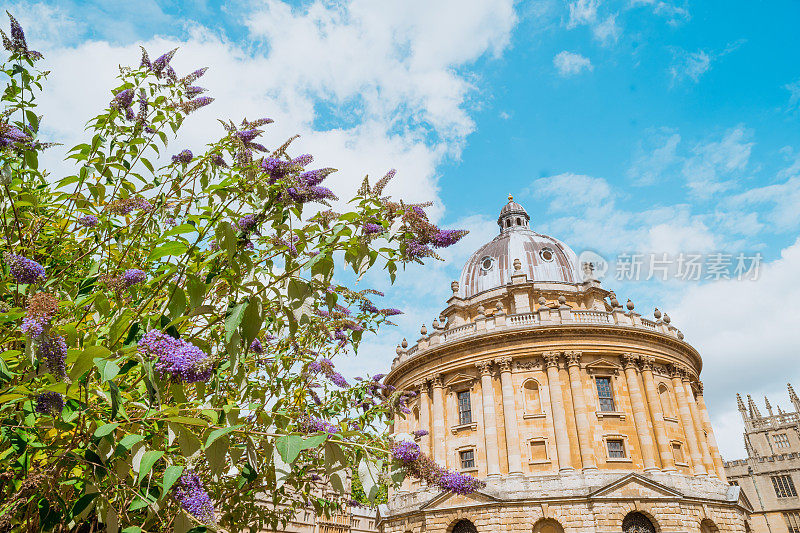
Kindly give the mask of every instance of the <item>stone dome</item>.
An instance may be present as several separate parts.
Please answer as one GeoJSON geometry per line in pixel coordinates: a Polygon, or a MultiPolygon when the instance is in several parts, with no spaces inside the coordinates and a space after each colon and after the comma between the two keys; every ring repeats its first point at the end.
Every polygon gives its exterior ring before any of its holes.
{"type": "Polygon", "coordinates": [[[479,293],[511,283],[511,277],[514,272],[513,262],[519,258],[521,265],[521,273],[527,274],[529,281],[542,282],[581,283],[583,278],[577,256],[571,248],[557,239],[531,230],[529,224],[530,218],[523,206],[513,201],[513,197],[509,196],[509,201],[501,210],[498,219],[500,234],[473,253],[463,268],[459,281],[459,297],[469,298],[479,293]]]}

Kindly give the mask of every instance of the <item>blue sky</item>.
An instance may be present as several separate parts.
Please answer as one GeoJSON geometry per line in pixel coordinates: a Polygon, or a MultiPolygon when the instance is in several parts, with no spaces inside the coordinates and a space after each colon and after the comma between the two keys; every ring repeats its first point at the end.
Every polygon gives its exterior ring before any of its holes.
{"type": "MultiPolygon", "coordinates": [[[[578,252],[591,249],[610,259],[623,252],[762,253],[766,263],[755,281],[604,281],[649,317],[654,306],[667,310],[704,357],[706,394],[726,457],[743,454],[734,392],[765,395],[787,408],[786,379],[800,383],[797,355],[800,290],[796,274],[800,265],[800,65],[798,61],[800,5],[794,1],[717,3],[650,0],[602,1],[418,0],[395,1],[213,2],[178,1],[4,2],[25,26],[30,41],[45,53],[52,81],[42,100],[48,135],[68,146],[81,141],[80,125],[106,103],[117,65],[137,63],[140,43],[156,55],[175,46],[182,48],[175,61],[179,71],[210,65],[204,81],[217,102],[190,120],[175,145],[200,151],[204,142],[221,133],[215,117],[273,116],[274,144],[299,131],[298,149],[316,154],[318,164],[342,169],[333,179],[342,197],[355,190],[364,174],[378,177],[391,167],[399,170],[390,192],[414,201],[434,200],[430,213],[444,226],[470,228],[471,235],[444,254],[445,262],[423,269],[413,268],[391,289],[379,274],[362,282],[387,290],[387,304],[404,309],[398,328],[366,343],[362,354],[341,364],[352,371],[381,371],[389,365],[399,338],[416,339],[420,324],[437,316],[467,255],[497,232],[493,220],[510,192],[529,209],[534,229],[563,239],[578,252]]],[[[58,173],[61,156],[56,149],[46,162],[58,173]]]]}

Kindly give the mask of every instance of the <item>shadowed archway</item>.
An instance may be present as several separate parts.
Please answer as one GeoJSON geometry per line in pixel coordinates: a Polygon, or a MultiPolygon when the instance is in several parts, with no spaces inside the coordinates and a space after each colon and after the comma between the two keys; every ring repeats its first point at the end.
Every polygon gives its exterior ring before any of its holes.
{"type": "Polygon", "coordinates": [[[622,529],[623,533],[656,533],[656,528],[648,517],[642,513],[638,512],[630,512],[624,519],[622,523],[622,529]]]}

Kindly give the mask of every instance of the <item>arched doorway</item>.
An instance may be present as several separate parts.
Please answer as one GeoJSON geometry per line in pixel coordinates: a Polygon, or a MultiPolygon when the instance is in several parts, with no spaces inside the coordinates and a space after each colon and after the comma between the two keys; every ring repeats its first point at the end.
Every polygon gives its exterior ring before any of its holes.
{"type": "Polygon", "coordinates": [[[563,527],[556,521],[552,519],[541,519],[535,523],[533,530],[534,533],[564,533],[563,527]]]}
{"type": "Polygon", "coordinates": [[[622,523],[622,529],[623,533],[656,533],[655,527],[648,517],[639,512],[630,512],[624,519],[622,523]]]}
{"type": "Polygon", "coordinates": [[[459,521],[453,526],[452,533],[478,533],[476,528],[474,524],[470,521],[465,519],[459,521]]]}

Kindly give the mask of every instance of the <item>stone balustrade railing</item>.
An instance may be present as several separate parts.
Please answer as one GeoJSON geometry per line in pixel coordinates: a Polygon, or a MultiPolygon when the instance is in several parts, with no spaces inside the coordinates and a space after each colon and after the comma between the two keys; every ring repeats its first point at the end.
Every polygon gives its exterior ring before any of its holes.
{"type": "Polygon", "coordinates": [[[648,330],[664,334],[682,340],[684,335],[673,326],[661,320],[655,321],[644,318],[633,312],[625,312],[621,307],[612,311],[596,310],[574,310],[566,306],[560,307],[543,307],[534,312],[507,315],[502,309],[490,316],[480,315],[472,322],[445,329],[435,329],[431,334],[422,336],[416,343],[406,349],[398,348],[398,354],[392,364],[392,368],[413,357],[418,353],[439,345],[449,343],[462,338],[499,330],[509,330],[558,325],[581,324],[591,324],[621,326],[648,330]]]}
{"type": "Polygon", "coordinates": [[[772,462],[790,460],[800,458],[800,453],[793,452],[791,453],[778,454],[767,456],[755,457],[747,459],[741,459],[724,461],[724,467],[742,466],[746,466],[752,463],[770,463],[772,462]]]}
{"type": "Polygon", "coordinates": [[[784,426],[784,425],[797,424],[800,420],[800,414],[796,413],[783,413],[779,414],[760,418],[751,419],[751,422],[755,428],[768,428],[784,426]]]}

